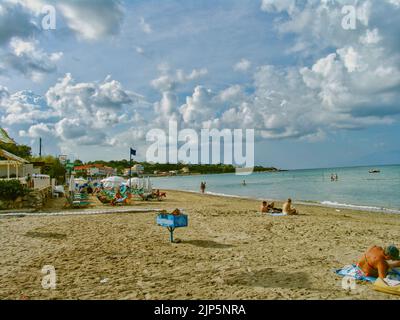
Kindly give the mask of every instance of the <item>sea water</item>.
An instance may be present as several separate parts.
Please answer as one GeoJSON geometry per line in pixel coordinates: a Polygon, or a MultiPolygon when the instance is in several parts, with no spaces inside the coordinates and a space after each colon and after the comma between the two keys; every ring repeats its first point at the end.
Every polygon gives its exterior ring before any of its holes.
{"type": "Polygon", "coordinates": [[[316,169],[287,171],[266,173],[254,173],[248,176],[238,176],[234,174],[200,175],[157,178],[152,179],[154,188],[199,192],[201,182],[205,181],[207,185],[207,193],[270,200],[283,200],[290,197],[296,202],[311,202],[334,207],[344,207],[376,211],[384,211],[400,213],[400,164],[392,166],[363,167],[316,169]],[[337,174],[339,179],[335,182],[331,182],[331,174],[337,174]],[[372,169],[377,169],[381,172],[372,174],[368,172],[372,169]],[[243,186],[243,180],[247,182],[243,186]]]}

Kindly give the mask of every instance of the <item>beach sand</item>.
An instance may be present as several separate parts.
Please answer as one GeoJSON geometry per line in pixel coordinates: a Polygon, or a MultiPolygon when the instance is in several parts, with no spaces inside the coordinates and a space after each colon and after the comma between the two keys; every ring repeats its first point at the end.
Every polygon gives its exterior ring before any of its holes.
{"type": "MultiPolygon", "coordinates": [[[[182,241],[177,244],[170,244],[168,230],[155,225],[156,213],[130,213],[107,215],[54,216],[11,218],[0,218],[0,299],[129,299],[398,299],[399,297],[374,292],[369,284],[357,283],[357,289],[349,293],[342,288],[342,279],[334,274],[332,270],[352,263],[371,245],[399,244],[400,216],[394,215],[342,210],[313,206],[295,205],[303,215],[296,217],[271,217],[258,213],[259,201],[168,191],[168,199],[162,202],[137,202],[135,207],[169,209],[182,208],[189,216],[189,227],[177,230],[174,236],[182,241]],[[41,284],[42,279],[41,268],[46,265],[53,265],[57,273],[57,290],[43,290],[41,284]]],[[[55,209],[64,199],[58,199],[47,210],[55,209]]]]}

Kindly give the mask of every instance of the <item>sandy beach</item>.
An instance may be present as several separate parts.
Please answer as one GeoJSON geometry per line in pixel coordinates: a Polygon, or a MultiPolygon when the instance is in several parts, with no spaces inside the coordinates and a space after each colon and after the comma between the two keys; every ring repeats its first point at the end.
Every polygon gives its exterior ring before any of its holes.
{"type": "MultiPolygon", "coordinates": [[[[356,291],[348,292],[341,288],[342,279],[334,274],[332,270],[354,262],[371,245],[397,244],[400,231],[400,217],[396,215],[373,213],[313,206],[295,205],[303,215],[295,217],[271,217],[258,213],[259,201],[168,191],[167,200],[162,202],[136,202],[134,208],[155,208],[171,210],[181,207],[189,216],[189,227],[177,230],[174,236],[182,242],[175,244],[170,244],[168,231],[155,224],[156,213],[128,213],[101,215],[54,216],[11,218],[0,218],[0,299],[245,299],[399,299],[399,297],[374,292],[369,284],[357,283],[356,291]],[[43,290],[41,284],[42,279],[41,268],[46,265],[53,265],[57,273],[57,290],[43,290]]],[[[51,205],[45,210],[50,211],[54,209],[51,205]]],[[[55,206],[65,199],[58,199],[55,206]]]]}

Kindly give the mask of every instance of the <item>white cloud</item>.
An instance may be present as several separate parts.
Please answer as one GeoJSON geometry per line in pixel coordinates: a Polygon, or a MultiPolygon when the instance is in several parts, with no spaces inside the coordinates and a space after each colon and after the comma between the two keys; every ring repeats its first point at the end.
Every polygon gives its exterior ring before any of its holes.
{"type": "Polygon", "coordinates": [[[138,54],[143,55],[145,54],[145,50],[141,47],[136,47],[135,49],[138,54]]]}
{"type": "Polygon", "coordinates": [[[381,40],[381,38],[379,34],[379,30],[376,28],[372,30],[372,31],[368,29],[366,32],[366,34],[361,36],[360,38],[360,42],[365,45],[374,44],[376,44],[380,42],[381,40]]]}
{"type": "Polygon", "coordinates": [[[208,70],[204,68],[198,70],[194,68],[191,73],[187,74],[182,70],[178,69],[175,73],[171,73],[168,66],[160,66],[160,70],[162,74],[157,78],[151,81],[151,84],[153,87],[161,92],[170,91],[174,90],[178,84],[184,84],[198,79],[207,75],[208,74],[208,70]]]}
{"type": "Polygon", "coordinates": [[[39,96],[30,91],[25,91],[9,94],[6,88],[0,87],[1,100],[0,109],[0,115],[1,123],[6,124],[22,137],[29,138],[35,138],[41,136],[58,145],[60,149],[77,148],[81,145],[89,146],[102,145],[110,145],[115,142],[114,135],[120,131],[124,131],[132,125],[138,129],[143,127],[146,123],[135,123],[140,118],[136,109],[141,108],[142,98],[136,94],[123,89],[120,83],[108,77],[102,82],[76,83],[70,74],[68,74],[48,90],[45,97],[39,96]]]}
{"type": "Polygon", "coordinates": [[[244,94],[240,85],[235,85],[228,87],[228,88],[221,91],[219,95],[220,99],[222,102],[235,101],[242,100],[244,95],[244,94]]]}
{"type": "Polygon", "coordinates": [[[251,66],[251,62],[250,61],[246,59],[242,59],[242,60],[238,62],[238,63],[234,65],[234,70],[236,71],[245,72],[249,70],[251,66]]]}
{"type": "Polygon", "coordinates": [[[151,25],[145,21],[146,20],[142,17],[141,16],[139,24],[142,31],[147,34],[151,34],[153,32],[152,29],[151,25]]]}
{"type": "Polygon", "coordinates": [[[26,41],[15,37],[11,39],[9,46],[9,51],[1,56],[2,60],[0,63],[0,67],[5,70],[15,70],[25,76],[30,78],[34,81],[40,81],[43,75],[57,71],[57,62],[62,58],[63,54],[62,52],[57,52],[49,54],[38,48],[38,41],[26,41]]]}
{"type": "Polygon", "coordinates": [[[39,16],[44,5],[53,5],[56,9],[56,13],[62,14],[69,28],[80,38],[87,40],[97,40],[103,37],[114,35],[119,32],[124,18],[121,2],[120,0],[95,0],[97,1],[87,0],[74,1],[66,0],[10,0],[16,3],[31,11],[32,16],[39,16]]]}
{"type": "Polygon", "coordinates": [[[38,121],[49,120],[56,115],[48,108],[46,102],[42,97],[35,94],[31,91],[22,91],[10,95],[9,93],[1,102],[3,113],[1,117],[1,122],[10,126],[15,125],[19,126],[27,124],[29,125],[38,123],[38,121]]]}
{"type": "Polygon", "coordinates": [[[180,107],[180,112],[185,123],[190,123],[196,126],[200,124],[201,125],[203,121],[209,120],[215,113],[216,107],[213,101],[213,94],[210,90],[205,88],[201,86],[197,86],[194,90],[193,95],[186,98],[186,103],[180,107]]]}
{"type": "Polygon", "coordinates": [[[27,8],[22,5],[14,3],[10,1],[5,1],[0,4],[0,45],[7,44],[11,38],[16,37],[26,38],[32,36],[38,29],[35,23],[32,18],[31,12],[27,8]]]}
{"type": "Polygon", "coordinates": [[[262,0],[261,6],[261,10],[268,12],[281,12],[286,11],[291,14],[296,10],[296,1],[294,0],[262,0]]]}

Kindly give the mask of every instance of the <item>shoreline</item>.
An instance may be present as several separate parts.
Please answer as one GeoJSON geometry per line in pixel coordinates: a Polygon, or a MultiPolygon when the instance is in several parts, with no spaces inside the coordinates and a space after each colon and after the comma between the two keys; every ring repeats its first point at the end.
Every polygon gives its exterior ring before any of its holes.
{"type": "MultiPolygon", "coordinates": [[[[400,209],[382,208],[372,206],[368,206],[347,204],[343,204],[335,202],[323,201],[324,202],[308,201],[301,200],[299,201],[294,201],[294,203],[303,206],[311,206],[324,208],[337,209],[357,211],[371,213],[375,213],[395,215],[400,215],[400,209]]],[[[210,192],[206,192],[205,195],[219,197],[238,199],[256,201],[270,201],[284,204],[285,200],[279,199],[268,199],[262,198],[232,195],[222,193],[210,192]]],[[[187,190],[171,189],[162,189],[168,192],[169,191],[186,193],[202,195],[200,191],[187,190]]]]}

